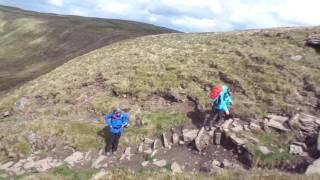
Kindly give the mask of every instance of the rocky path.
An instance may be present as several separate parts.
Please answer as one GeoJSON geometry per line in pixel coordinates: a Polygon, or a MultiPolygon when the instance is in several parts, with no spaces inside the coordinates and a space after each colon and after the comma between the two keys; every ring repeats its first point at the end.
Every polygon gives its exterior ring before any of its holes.
{"type": "MultiPolygon", "coordinates": [[[[320,119],[309,115],[301,114],[290,118],[273,115],[269,116],[263,120],[259,121],[244,121],[235,118],[227,120],[218,128],[214,128],[211,130],[191,128],[174,129],[161,135],[161,136],[153,139],[149,138],[145,138],[139,145],[133,146],[121,147],[115,155],[109,156],[104,155],[103,150],[82,152],[74,150],[70,147],[64,147],[64,153],[59,152],[50,152],[46,154],[35,152],[30,157],[21,158],[17,161],[13,161],[3,162],[0,166],[0,170],[5,172],[9,176],[14,176],[29,173],[45,172],[56,167],[63,165],[76,168],[91,168],[101,170],[101,173],[116,167],[126,167],[135,170],[150,168],[166,168],[178,173],[183,171],[202,172],[212,172],[222,168],[233,168],[245,170],[251,166],[250,162],[253,158],[248,149],[249,144],[253,144],[265,155],[272,153],[273,150],[263,145],[253,132],[260,131],[270,134],[270,128],[280,132],[292,131],[302,137],[299,138],[307,137],[317,132],[320,125],[320,119]]],[[[289,153],[295,156],[308,157],[308,151],[311,145],[307,144],[303,141],[294,141],[287,145],[289,153]]],[[[306,171],[307,174],[312,174],[320,172],[319,160],[312,163],[306,171]]]]}

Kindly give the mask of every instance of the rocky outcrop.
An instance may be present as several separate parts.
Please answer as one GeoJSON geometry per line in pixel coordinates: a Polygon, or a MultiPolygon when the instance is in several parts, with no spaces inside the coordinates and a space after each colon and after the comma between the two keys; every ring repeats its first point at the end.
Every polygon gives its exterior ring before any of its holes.
{"type": "Polygon", "coordinates": [[[194,140],[198,135],[199,130],[197,129],[183,129],[182,133],[183,135],[183,140],[186,142],[190,142],[194,140]]]}
{"type": "Polygon", "coordinates": [[[305,173],[307,175],[312,175],[316,174],[320,175],[320,158],[316,160],[310,165],[309,165],[305,173]]]}
{"type": "Polygon", "coordinates": [[[195,146],[197,150],[201,152],[204,149],[209,145],[210,141],[210,137],[207,132],[208,131],[205,131],[204,127],[202,127],[198,134],[198,135],[195,140],[195,146]]]}
{"type": "Polygon", "coordinates": [[[65,162],[71,166],[73,166],[78,163],[84,159],[84,154],[81,152],[75,152],[69,156],[65,158],[64,162],[65,162]]]}
{"type": "Polygon", "coordinates": [[[317,134],[320,126],[320,118],[310,115],[302,113],[301,114],[297,114],[292,117],[288,122],[288,123],[292,129],[300,131],[305,135],[309,136],[310,135],[317,134]]]}

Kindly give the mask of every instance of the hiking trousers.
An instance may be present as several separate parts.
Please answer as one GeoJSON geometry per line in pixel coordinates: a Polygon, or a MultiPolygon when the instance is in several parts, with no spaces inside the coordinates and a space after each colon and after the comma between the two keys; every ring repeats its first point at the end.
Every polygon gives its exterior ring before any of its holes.
{"type": "Polygon", "coordinates": [[[113,152],[117,151],[118,146],[120,137],[121,137],[121,133],[115,134],[110,132],[110,135],[109,142],[106,143],[105,152],[113,152]]]}
{"type": "Polygon", "coordinates": [[[209,124],[210,124],[210,128],[212,128],[214,123],[220,124],[218,123],[220,123],[224,120],[225,114],[224,110],[223,110],[216,109],[212,110],[212,112],[209,124]]]}

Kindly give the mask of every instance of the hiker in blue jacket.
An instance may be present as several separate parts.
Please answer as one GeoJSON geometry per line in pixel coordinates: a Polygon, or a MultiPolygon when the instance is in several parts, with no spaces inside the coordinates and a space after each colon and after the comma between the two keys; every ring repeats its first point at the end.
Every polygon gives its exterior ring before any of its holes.
{"type": "Polygon", "coordinates": [[[210,128],[211,128],[214,121],[216,121],[218,125],[219,124],[224,120],[225,115],[230,115],[229,108],[232,104],[233,103],[229,89],[230,88],[226,85],[223,85],[223,87],[222,91],[216,99],[212,100],[211,101],[212,108],[213,114],[213,118],[210,122],[210,128]]]}
{"type": "Polygon", "coordinates": [[[112,154],[117,151],[117,149],[120,137],[124,130],[124,128],[128,126],[129,116],[118,107],[114,108],[113,107],[113,111],[111,113],[104,116],[105,122],[105,126],[109,127],[109,135],[110,133],[109,141],[106,145],[105,149],[106,155],[108,155],[112,154]]]}

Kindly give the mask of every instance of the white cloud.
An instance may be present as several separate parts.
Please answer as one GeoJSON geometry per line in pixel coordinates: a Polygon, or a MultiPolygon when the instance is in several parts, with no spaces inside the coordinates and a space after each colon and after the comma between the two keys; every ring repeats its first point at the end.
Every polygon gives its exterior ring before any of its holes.
{"type": "MultiPolygon", "coordinates": [[[[285,26],[308,25],[320,25],[320,12],[318,9],[320,6],[320,1],[316,0],[221,0],[126,0],[71,0],[46,0],[47,4],[40,0],[29,0],[36,3],[31,3],[27,4],[24,0],[11,0],[18,6],[24,8],[39,9],[39,11],[46,9],[50,9],[49,4],[57,8],[51,8],[55,11],[70,14],[101,17],[106,18],[125,19],[145,22],[176,29],[183,31],[222,31],[255,28],[261,28],[285,26]]],[[[0,3],[4,1],[6,0],[0,0],[0,3]]]]}
{"type": "Polygon", "coordinates": [[[209,30],[209,31],[214,29],[215,27],[216,29],[216,24],[214,20],[210,19],[201,19],[189,17],[182,17],[180,18],[172,19],[171,21],[173,25],[177,26],[178,27],[183,27],[189,31],[202,31],[209,30]]]}
{"type": "Polygon", "coordinates": [[[48,3],[53,5],[56,6],[62,7],[64,3],[64,0],[48,0],[48,3]]]}

